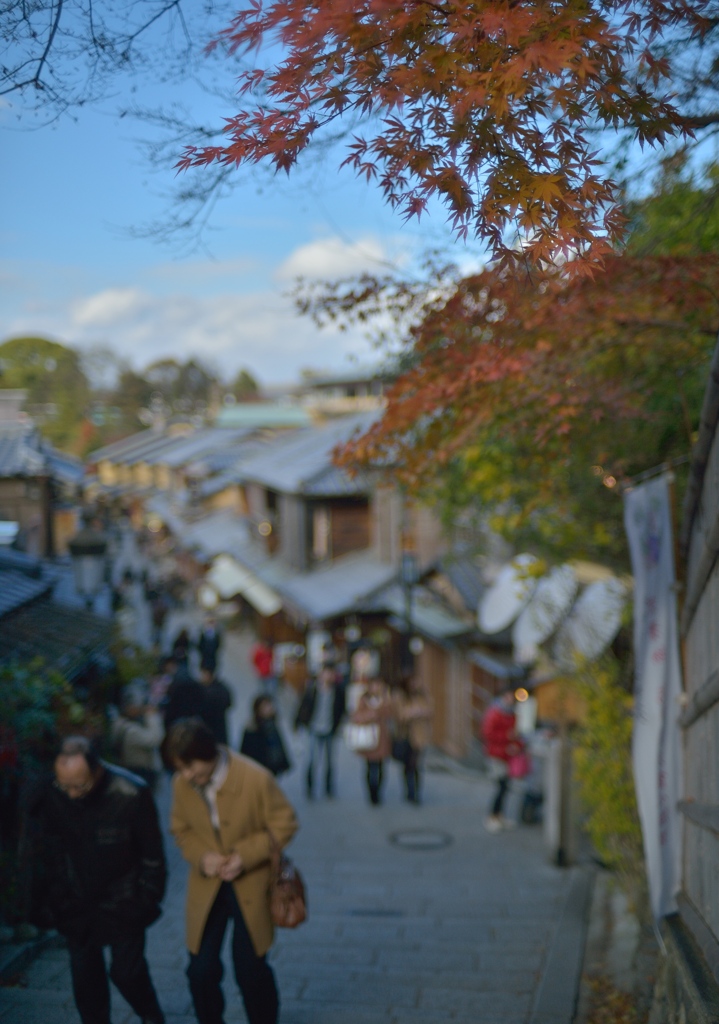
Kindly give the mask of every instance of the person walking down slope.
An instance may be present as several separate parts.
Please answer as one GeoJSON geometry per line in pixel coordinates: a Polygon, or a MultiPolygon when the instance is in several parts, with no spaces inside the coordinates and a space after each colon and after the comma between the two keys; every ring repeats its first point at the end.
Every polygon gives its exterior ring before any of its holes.
{"type": "Polygon", "coordinates": [[[377,807],[382,801],[382,787],[384,775],[384,762],[389,758],[391,751],[391,738],[389,724],[393,714],[393,707],[388,688],[382,679],[374,678],[367,683],[365,689],[359,698],[357,706],[351,717],[351,722],[356,725],[376,725],[376,743],[371,749],[360,749],[356,751],[366,762],[366,779],[369,798],[372,805],[377,807]]]}
{"type": "Polygon", "coordinates": [[[489,815],[485,821],[485,828],[491,833],[497,833],[503,828],[513,828],[516,823],[505,818],[502,813],[506,796],[510,786],[509,764],[511,757],[522,752],[524,745],[522,739],[517,734],[514,708],[515,700],[513,688],[508,687],[499,697],[495,699],[486,712],[482,722],[482,733],[488,764],[490,780],[496,782],[497,787],[489,815]]]}
{"type": "Polygon", "coordinates": [[[285,773],[291,766],[276,720],[276,709],[273,701],[269,696],[262,694],[254,699],[252,710],[252,718],[243,735],[240,752],[263,766],[275,776],[285,773]]]}

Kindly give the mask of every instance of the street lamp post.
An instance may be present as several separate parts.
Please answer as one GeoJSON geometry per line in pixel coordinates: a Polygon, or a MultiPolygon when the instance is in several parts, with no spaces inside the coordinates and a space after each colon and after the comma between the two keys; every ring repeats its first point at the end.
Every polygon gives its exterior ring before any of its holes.
{"type": "Polygon", "coordinates": [[[402,660],[402,671],[404,675],[410,675],[413,669],[414,652],[412,648],[412,599],[413,587],[417,584],[419,577],[418,561],[414,550],[407,548],[402,552],[400,566],[400,579],[404,590],[405,604],[405,641],[402,660]]]}
{"type": "Polygon", "coordinates": [[[106,556],[108,545],[108,538],[104,533],[89,526],[87,522],[68,543],[74,573],[76,590],[84,598],[87,610],[92,610],[95,600],[105,581],[106,556]]]}

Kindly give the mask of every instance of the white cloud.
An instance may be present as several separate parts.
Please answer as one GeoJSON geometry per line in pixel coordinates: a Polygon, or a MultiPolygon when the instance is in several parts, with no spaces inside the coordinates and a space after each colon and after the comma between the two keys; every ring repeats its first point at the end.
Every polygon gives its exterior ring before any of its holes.
{"type": "Polygon", "coordinates": [[[390,257],[380,241],[368,236],[352,244],[336,237],[320,239],[300,246],[276,269],[275,276],[282,281],[299,277],[313,279],[335,279],[365,272],[379,272],[386,269],[390,257]]]}
{"type": "Polygon", "coordinates": [[[147,298],[138,288],[112,288],[78,301],[72,305],[71,311],[76,324],[81,327],[102,328],[112,326],[124,321],[132,321],[146,308],[147,298]]]}
{"type": "Polygon", "coordinates": [[[169,355],[184,359],[194,355],[213,365],[225,377],[230,377],[239,367],[247,367],[263,384],[286,383],[296,379],[301,369],[308,367],[330,371],[346,369],[353,357],[364,363],[377,359],[374,349],[359,332],[342,332],[333,328],[319,331],[309,320],[296,315],[290,300],[271,290],[241,295],[230,293],[200,296],[178,292],[168,295],[154,295],[140,288],[105,289],[67,302],[47,302],[40,308],[26,306],[23,312],[5,321],[6,334],[41,333],[81,348],[101,342],[140,369],[154,360],[169,355]]]}

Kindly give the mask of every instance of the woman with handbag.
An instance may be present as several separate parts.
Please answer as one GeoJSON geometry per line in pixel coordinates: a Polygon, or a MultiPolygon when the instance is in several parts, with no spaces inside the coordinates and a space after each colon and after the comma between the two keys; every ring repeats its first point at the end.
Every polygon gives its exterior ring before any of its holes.
{"type": "Polygon", "coordinates": [[[516,822],[502,816],[504,803],[510,784],[510,779],[517,769],[510,770],[513,760],[523,754],[525,745],[521,737],[517,734],[514,707],[515,700],[513,687],[509,686],[493,702],[485,714],[482,723],[482,733],[488,765],[490,779],[495,782],[497,786],[489,814],[484,823],[487,831],[494,835],[503,829],[516,827],[516,822]]]}
{"type": "Polygon", "coordinates": [[[381,802],[381,793],[384,774],[384,763],[391,754],[391,738],[389,726],[394,711],[388,688],[382,679],[374,678],[368,682],[351,717],[350,728],[368,726],[374,728],[356,731],[359,736],[363,731],[368,736],[366,748],[358,744],[352,748],[366,761],[366,778],[369,797],[372,806],[378,806],[381,802]]]}
{"type": "Polygon", "coordinates": [[[402,763],[404,769],[405,797],[408,802],[420,804],[420,772],[423,753],[431,741],[431,722],[433,710],[432,701],[421,682],[412,675],[406,682],[404,688],[399,690],[395,698],[395,720],[397,724],[392,754],[394,758],[402,763]]]}

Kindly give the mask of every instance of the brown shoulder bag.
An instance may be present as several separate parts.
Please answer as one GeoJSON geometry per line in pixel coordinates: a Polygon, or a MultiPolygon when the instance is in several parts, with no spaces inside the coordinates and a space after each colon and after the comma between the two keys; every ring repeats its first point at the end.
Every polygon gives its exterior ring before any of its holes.
{"type": "Polygon", "coordinates": [[[299,871],[289,857],[282,853],[274,837],[270,831],[271,859],[270,907],[271,920],[276,927],[289,928],[296,928],[306,920],[308,913],[305,886],[299,871]]]}

